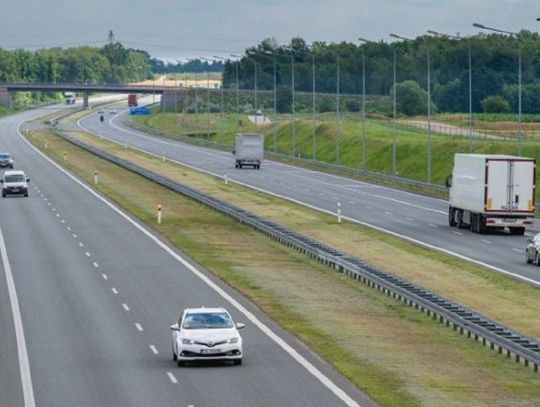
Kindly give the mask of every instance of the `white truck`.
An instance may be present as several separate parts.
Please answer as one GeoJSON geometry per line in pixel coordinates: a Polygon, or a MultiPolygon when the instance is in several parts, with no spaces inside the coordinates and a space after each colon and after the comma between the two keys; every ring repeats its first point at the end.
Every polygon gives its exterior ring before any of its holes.
{"type": "Polygon", "coordinates": [[[70,105],[75,104],[76,100],[76,96],[75,92],[64,92],[64,101],[66,105],[70,105]]]}
{"type": "Polygon", "coordinates": [[[264,158],[264,135],[255,133],[237,133],[235,141],[235,149],[233,153],[235,156],[235,168],[241,168],[244,166],[251,166],[256,169],[260,169],[260,166],[264,158]]]}
{"type": "Polygon", "coordinates": [[[489,230],[502,230],[507,227],[512,235],[523,235],[526,226],[531,224],[535,214],[536,159],[502,155],[468,154],[455,154],[453,172],[447,179],[446,185],[450,188],[448,217],[450,227],[468,228],[477,233],[483,233],[489,230]]]}

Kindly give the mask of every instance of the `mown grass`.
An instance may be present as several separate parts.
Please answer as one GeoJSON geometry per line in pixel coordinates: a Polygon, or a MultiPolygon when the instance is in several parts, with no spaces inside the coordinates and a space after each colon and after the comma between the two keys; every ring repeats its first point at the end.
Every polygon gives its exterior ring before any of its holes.
{"type": "MultiPolygon", "coordinates": [[[[386,406],[479,406],[540,405],[540,388],[537,384],[538,375],[463,337],[399,302],[324,267],[215,212],[81,150],[50,133],[30,133],[28,139],[41,149],[46,136],[49,147],[44,152],[91,185],[93,172],[97,167],[101,173],[98,189],[124,208],[161,233],[176,246],[228,283],[241,291],[283,327],[294,334],[381,405],[386,406]],[[164,224],[155,225],[155,205],[164,204],[164,224]],[[68,153],[69,161],[63,161],[63,151],[68,153]]],[[[227,187],[210,178],[121,147],[109,145],[110,151],[147,164],[158,165],[166,175],[175,174],[182,179],[208,183],[221,190],[230,189],[244,201],[252,201],[260,209],[272,207],[278,202],[274,200],[268,206],[263,195],[231,186],[227,187]]],[[[307,223],[318,219],[329,226],[321,228],[321,233],[331,232],[336,226],[330,218],[298,208],[292,208],[287,218],[293,218],[304,211],[310,217],[307,223]]],[[[379,240],[367,237],[355,226],[363,245],[379,240]]]]}

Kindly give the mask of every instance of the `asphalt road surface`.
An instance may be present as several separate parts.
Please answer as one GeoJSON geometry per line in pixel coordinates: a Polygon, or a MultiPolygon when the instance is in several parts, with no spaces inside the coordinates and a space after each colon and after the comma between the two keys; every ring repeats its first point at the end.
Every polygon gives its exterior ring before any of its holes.
{"type": "Polygon", "coordinates": [[[161,138],[131,129],[122,123],[122,117],[128,112],[124,110],[121,114],[108,117],[104,123],[100,123],[96,115],[89,115],[78,122],[85,128],[117,142],[161,156],[165,154],[168,158],[198,169],[220,176],[227,174],[229,179],[324,211],[335,213],[339,201],[342,206],[342,214],[348,218],[406,239],[468,260],[540,287],[540,268],[525,263],[525,249],[529,236],[512,236],[506,233],[474,234],[469,231],[449,227],[447,219],[448,203],[443,200],[423,196],[362,182],[266,160],[260,170],[244,169],[234,169],[234,157],[228,153],[161,138]]]}
{"type": "MultiPolygon", "coordinates": [[[[18,135],[17,128],[20,123],[45,112],[30,111],[0,119],[0,150],[10,151],[15,158],[15,167],[24,170],[31,181],[29,198],[12,197],[0,200],[0,238],[3,270],[0,274],[0,406],[12,407],[133,406],[305,406],[374,405],[326,364],[281,330],[241,296],[190,264],[179,254],[139,225],[42,156],[18,135]],[[202,305],[227,307],[237,322],[245,322],[247,326],[242,332],[245,345],[244,365],[238,367],[215,363],[178,368],[171,358],[170,325],[176,321],[182,308],[202,305]]],[[[217,154],[205,151],[205,163],[217,154]]],[[[255,178],[267,172],[268,168],[261,173],[245,172],[255,178]]],[[[141,139],[150,146],[158,143],[150,139],[141,139]]],[[[99,126],[95,115],[88,121],[99,126]]],[[[103,127],[110,134],[118,131],[103,127]]],[[[222,164],[230,162],[223,157],[222,164]]]]}

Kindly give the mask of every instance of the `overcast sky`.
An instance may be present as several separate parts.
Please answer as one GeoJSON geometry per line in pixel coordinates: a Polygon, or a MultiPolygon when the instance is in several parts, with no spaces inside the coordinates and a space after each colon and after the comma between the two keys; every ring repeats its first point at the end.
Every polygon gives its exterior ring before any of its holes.
{"type": "Polygon", "coordinates": [[[281,44],[288,43],[292,37],[299,36],[308,42],[317,41],[335,42],[354,41],[360,36],[375,40],[389,40],[388,33],[393,32],[406,37],[421,35],[428,29],[454,34],[468,35],[479,31],[471,26],[475,22],[511,31],[523,29],[538,31],[540,23],[535,20],[540,14],[540,0],[289,0],[70,0],[0,0],[1,19],[0,28],[0,47],[9,49],[20,48],[32,49],[55,46],[95,45],[100,46],[106,43],[109,30],[113,30],[117,40],[130,47],[147,50],[152,56],[168,60],[181,60],[197,57],[227,56],[232,53],[241,53],[245,48],[257,44],[263,39],[273,37],[281,44]]]}

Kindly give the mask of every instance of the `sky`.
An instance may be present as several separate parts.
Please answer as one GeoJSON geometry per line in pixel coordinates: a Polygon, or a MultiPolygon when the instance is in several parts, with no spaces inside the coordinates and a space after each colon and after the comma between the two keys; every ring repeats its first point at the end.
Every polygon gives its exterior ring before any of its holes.
{"type": "Polygon", "coordinates": [[[540,14],[540,0],[534,0],[294,0],[101,0],[0,0],[2,19],[0,26],[0,47],[6,49],[35,49],[57,46],[63,47],[84,45],[99,46],[106,44],[109,30],[114,31],[115,39],[128,47],[146,50],[154,57],[170,61],[237,54],[267,38],[274,38],[280,44],[288,44],[292,37],[302,37],[308,44],[314,41],[337,42],[357,42],[358,36],[376,41],[390,41],[389,32],[411,38],[424,34],[429,30],[464,36],[477,33],[478,29],[471,26],[475,22],[509,31],[525,30],[540,31],[540,22],[536,21],[540,14]]]}

